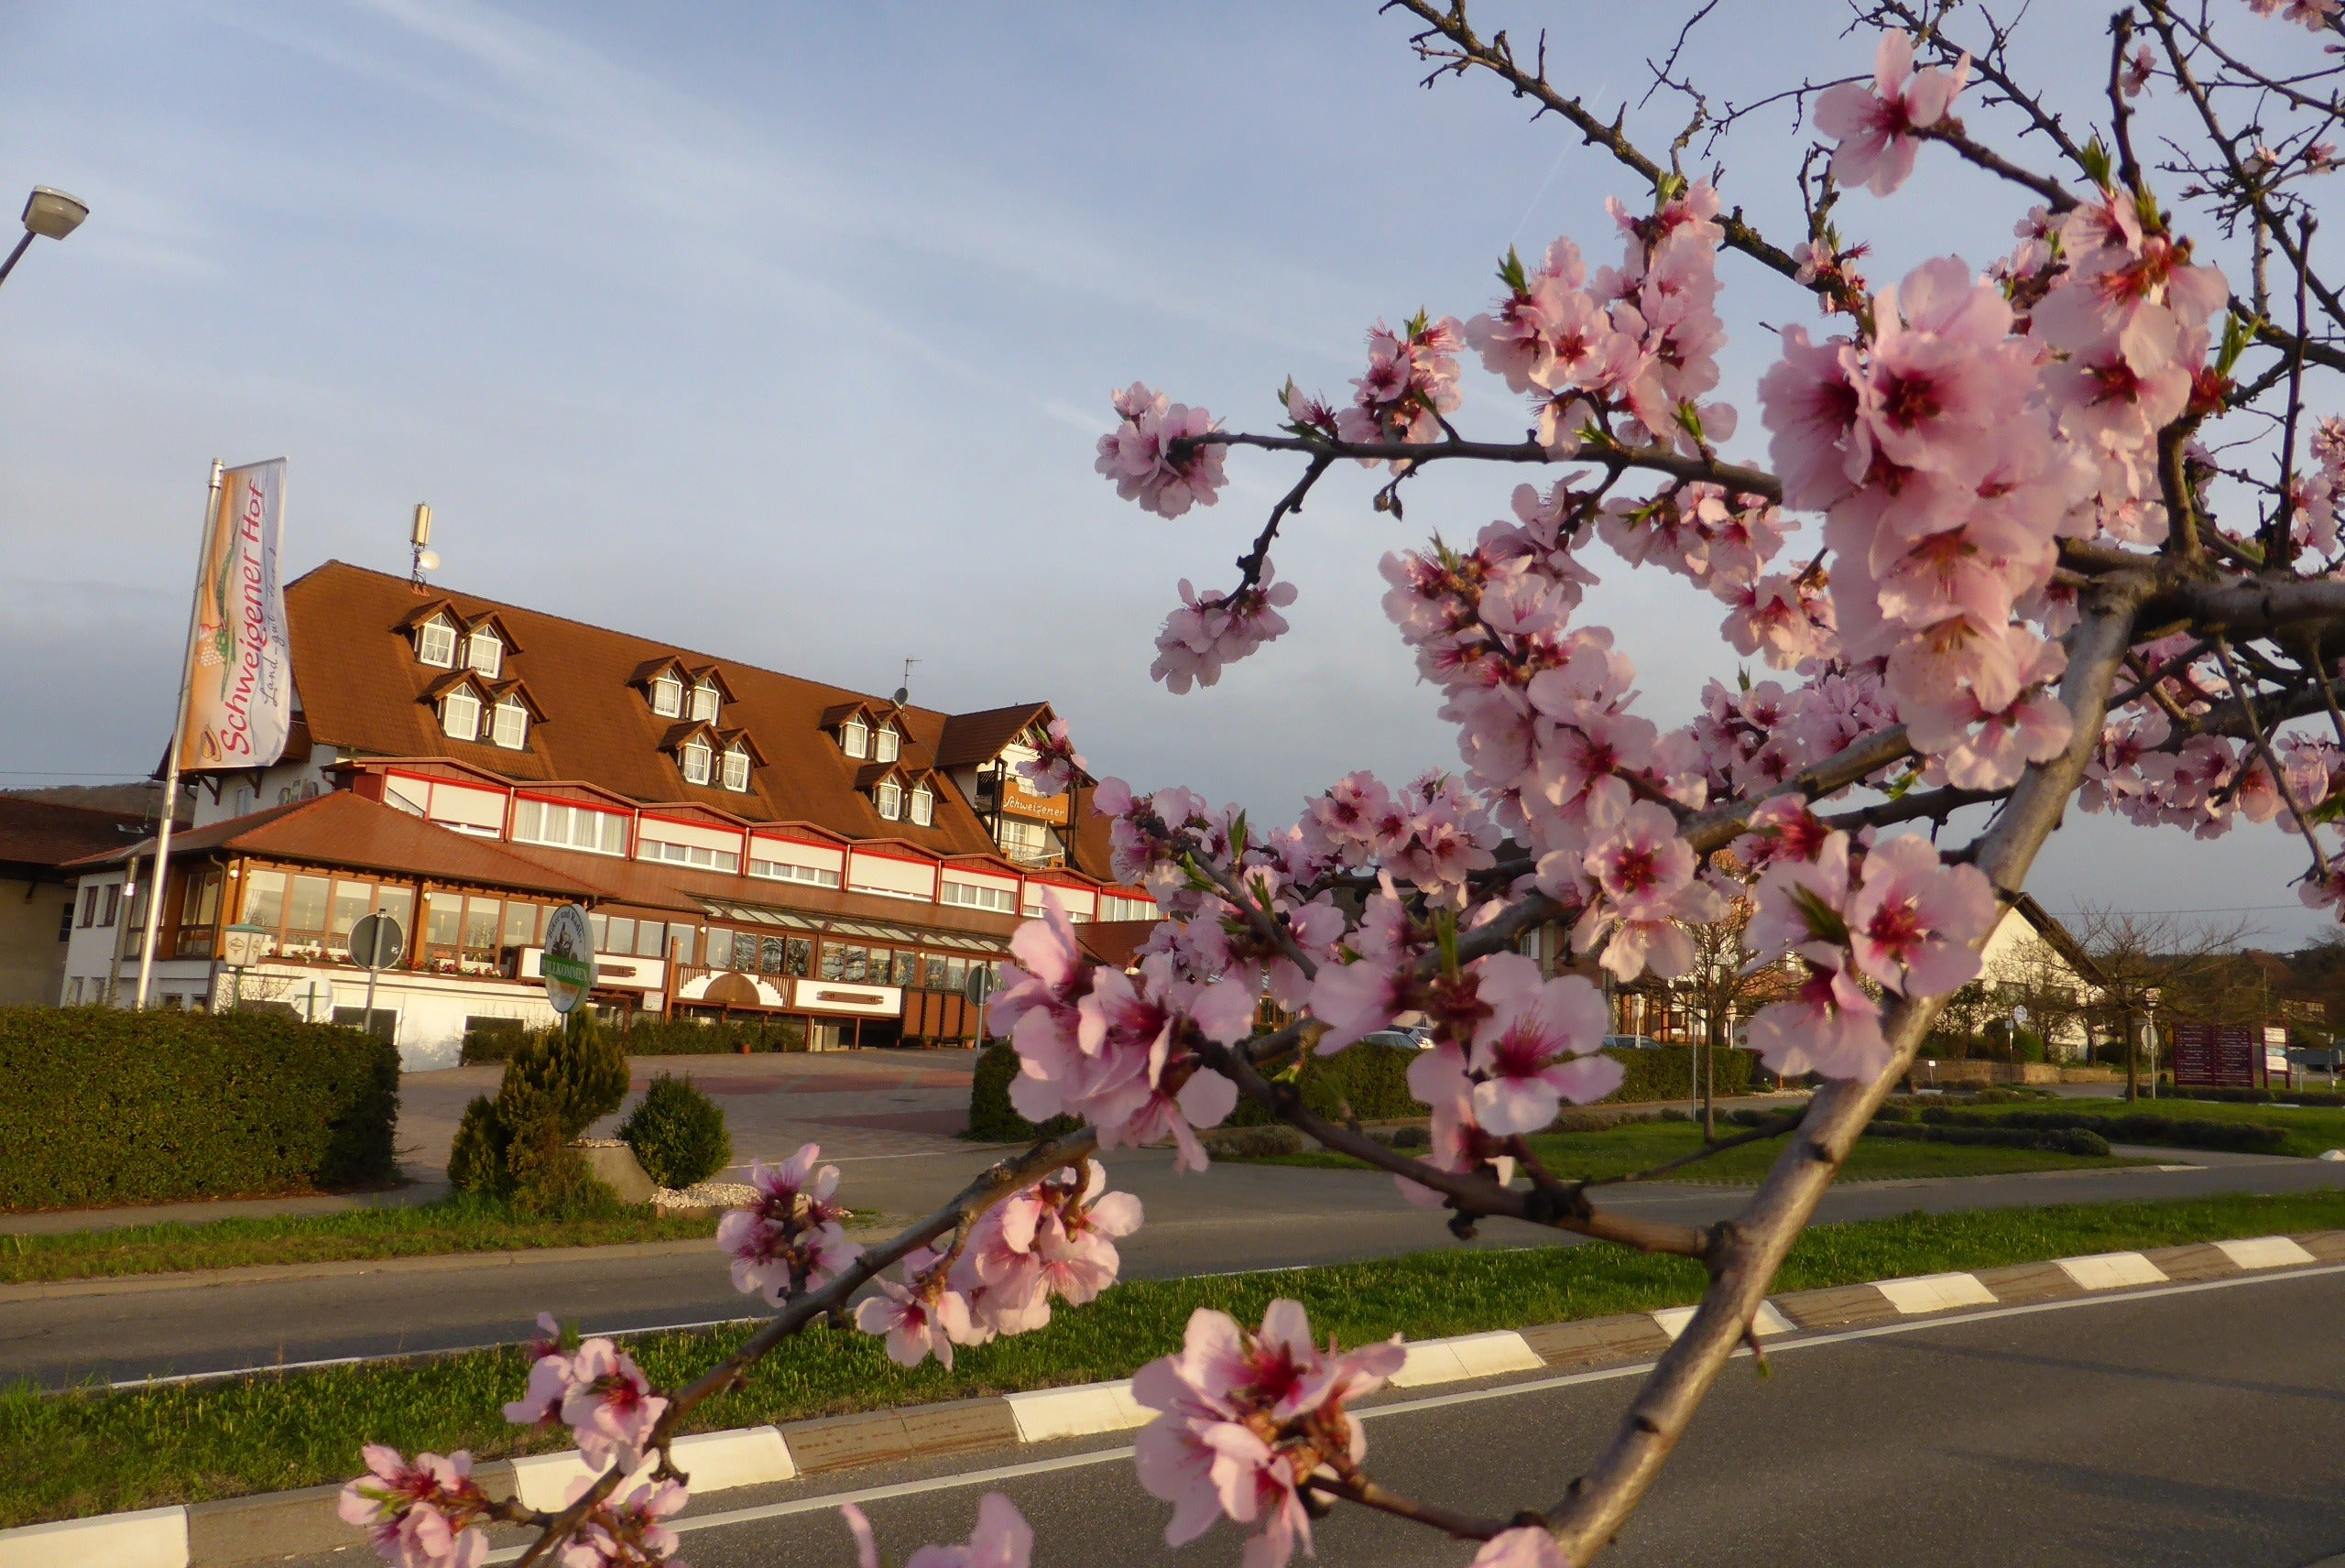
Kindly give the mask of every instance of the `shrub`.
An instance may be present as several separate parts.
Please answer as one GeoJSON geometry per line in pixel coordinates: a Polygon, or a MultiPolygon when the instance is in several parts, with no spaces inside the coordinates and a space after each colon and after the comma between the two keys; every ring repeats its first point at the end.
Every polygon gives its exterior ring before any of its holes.
{"type": "Polygon", "coordinates": [[[1046,1134],[1053,1135],[1073,1130],[1082,1124],[1074,1117],[1060,1116],[1039,1128],[1019,1115],[1009,1097],[1009,1085],[1019,1073],[1019,1061],[1013,1047],[1007,1041],[995,1041],[981,1053],[973,1073],[971,1104],[965,1137],[973,1140],[995,1142],[1028,1141],[1046,1134]]]}
{"type": "Polygon", "coordinates": [[[507,1062],[498,1096],[501,1113],[525,1094],[535,1096],[560,1125],[566,1139],[579,1137],[593,1122],[618,1108],[629,1088],[627,1060],[613,1032],[599,1029],[590,1013],[577,1013],[568,1029],[530,1035],[507,1062]]]}
{"type": "Polygon", "coordinates": [[[290,1192],[397,1181],[399,1173],[394,1151],[398,1073],[396,1049],[360,1031],[260,1012],[218,1014],[26,1007],[0,1009],[0,1070],[8,1087],[0,1099],[0,1209],[33,1209],[290,1192]]]}
{"type": "Polygon", "coordinates": [[[732,1148],[724,1115],[717,1104],[687,1078],[679,1079],[662,1073],[650,1083],[642,1100],[618,1129],[650,1179],[661,1187],[681,1191],[710,1178],[730,1162],[732,1148]]]}
{"type": "MultiPolygon", "coordinates": [[[[1427,1108],[1410,1093],[1406,1081],[1407,1068],[1419,1053],[1415,1050],[1361,1041],[1329,1056],[1313,1056],[1304,1061],[1295,1079],[1306,1108],[1328,1120],[1388,1120],[1423,1116],[1427,1108]]],[[[1263,1127],[1273,1120],[1269,1111],[1249,1097],[1242,1097],[1225,1126],[1263,1127]]]]}
{"type": "Polygon", "coordinates": [[[507,1148],[509,1140],[496,1114],[495,1103],[486,1095],[476,1096],[466,1105],[452,1145],[447,1171],[451,1185],[459,1192],[487,1195],[502,1193],[507,1184],[507,1148]]]}
{"type": "MultiPolygon", "coordinates": [[[[802,1020],[640,1018],[624,1027],[598,1026],[615,1043],[623,1056],[734,1054],[746,1045],[751,1052],[799,1051],[806,1048],[802,1020]]],[[[463,1043],[463,1060],[469,1064],[508,1061],[530,1040],[561,1032],[559,1029],[529,1031],[491,1027],[467,1031],[463,1043]]]]}
{"type": "Polygon", "coordinates": [[[2112,1141],[2251,1152],[2277,1152],[2289,1137],[2285,1128],[2261,1124],[2170,1117],[2149,1113],[2113,1115],[2050,1110],[2026,1110],[1995,1113],[1974,1113],[1941,1107],[1926,1107],[1920,1112],[1924,1123],[1944,1126],[2012,1127],[2056,1129],[2082,1128],[2112,1141]]]}
{"type": "Polygon", "coordinates": [[[2297,1090],[2243,1087],[2186,1087],[2162,1089],[2161,1097],[2224,1103],[2274,1104],[2327,1108],[2345,1108],[2345,1093],[2307,1089],[2297,1090]]]}
{"type": "Polygon", "coordinates": [[[1864,1136],[1958,1145],[2012,1148],[2088,1156],[2107,1156],[2111,1152],[2109,1140],[2087,1127],[2045,1128],[1950,1125],[1888,1118],[1884,1113],[1867,1127],[1864,1136]]]}

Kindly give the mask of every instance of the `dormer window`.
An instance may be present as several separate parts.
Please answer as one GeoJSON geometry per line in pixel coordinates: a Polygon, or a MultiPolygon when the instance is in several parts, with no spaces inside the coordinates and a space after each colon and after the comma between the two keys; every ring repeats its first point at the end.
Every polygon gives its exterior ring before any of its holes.
{"type": "Polygon", "coordinates": [[[860,716],[851,716],[843,723],[840,729],[840,741],[844,754],[850,758],[861,759],[866,757],[869,750],[870,732],[865,721],[860,716]]]}
{"type": "Polygon", "coordinates": [[[878,813],[883,820],[891,822],[899,820],[901,809],[901,789],[894,780],[884,780],[874,787],[873,795],[878,813]]]}
{"type": "Polygon", "coordinates": [[[934,824],[934,795],[930,787],[923,782],[913,789],[911,794],[911,820],[916,825],[926,827],[934,824]]]}
{"type": "Polygon", "coordinates": [[[494,681],[500,675],[504,646],[501,639],[492,628],[482,626],[473,631],[466,639],[466,660],[469,667],[494,681]]]}
{"type": "Polygon", "coordinates": [[[417,650],[419,660],[427,665],[439,668],[452,668],[454,662],[456,637],[454,626],[444,616],[436,615],[419,627],[417,633],[417,650]]]}
{"type": "Polygon", "coordinates": [[[711,776],[712,749],[705,741],[695,737],[685,744],[681,752],[681,766],[683,776],[687,782],[697,785],[707,785],[711,776]]]}
{"type": "Polygon", "coordinates": [[[660,716],[671,718],[680,717],[682,710],[683,688],[681,680],[671,673],[662,673],[653,680],[650,686],[650,702],[653,712],[660,716]]]}
{"type": "Polygon", "coordinates": [[[720,693],[713,681],[704,677],[692,689],[690,716],[693,721],[714,724],[718,720],[720,706],[720,693]]]}
{"type": "Polygon", "coordinates": [[[746,751],[737,744],[727,748],[723,758],[723,788],[735,792],[747,792],[749,787],[750,759],[746,751]]]}
{"type": "Polygon", "coordinates": [[[900,743],[898,732],[890,725],[883,724],[875,736],[873,760],[880,762],[892,762],[899,758],[900,743]]]}
{"type": "Polygon", "coordinates": [[[480,731],[481,704],[477,696],[469,687],[460,686],[445,693],[441,702],[442,730],[449,737],[467,741],[478,740],[480,731]]]}
{"type": "Polygon", "coordinates": [[[521,750],[526,746],[529,713],[527,706],[517,695],[507,695],[497,702],[493,713],[493,738],[496,745],[507,749],[521,750]]]}

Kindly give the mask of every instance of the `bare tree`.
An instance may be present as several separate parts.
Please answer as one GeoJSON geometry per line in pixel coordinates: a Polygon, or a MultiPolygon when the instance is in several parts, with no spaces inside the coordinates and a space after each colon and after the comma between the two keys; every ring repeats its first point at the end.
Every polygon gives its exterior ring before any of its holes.
{"type": "Polygon", "coordinates": [[[2087,906],[2070,922],[2102,973],[2100,996],[2091,1010],[2120,1033],[2126,1045],[2127,1100],[2138,1099],[2140,1091],[2140,1031],[2158,1011],[2200,1020],[2230,1017],[2234,1011],[2239,984],[2236,959],[2255,928],[2248,921],[2187,921],[2175,917],[2087,906]]]}

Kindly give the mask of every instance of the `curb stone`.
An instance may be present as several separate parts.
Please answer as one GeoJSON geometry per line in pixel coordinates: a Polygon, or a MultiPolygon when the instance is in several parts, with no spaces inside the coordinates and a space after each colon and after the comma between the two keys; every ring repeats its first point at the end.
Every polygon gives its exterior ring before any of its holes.
{"type": "MultiPolygon", "coordinates": [[[[1154,1418],[1132,1399],[1129,1379],[686,1436],[674,1444],[676,1465],[693,1476],[694,1496],[884,1461],[1129,1431],[1154,1418]]],[[[1762,1304],[1755,1327],[1761,1336],[1859,1327],[1979,1306],[2025,1305],[2167,1281],[2223,1279],[2345,1262],[2345,1229],[2058,1259],[1980,1271],[1921,1276],[1776,1295],[1762,1304]]],[[[0,1568],[233,1568],[354,1544],[354,1532],[336,1517],[337,1485],[0,1530],[0,1568]]],[[[1665,1351],[1692,1316],[1692,1308],[1668,1309],[1412,1343],[1396,1387],[1418,1387],[1561,1367],[1576,1369],[1648,1359],[1665,1351]]],[[[474,1474],[491,1497],[556,1508],[587,1468],[574,1451],[482,1464],[474,1474]]]]}

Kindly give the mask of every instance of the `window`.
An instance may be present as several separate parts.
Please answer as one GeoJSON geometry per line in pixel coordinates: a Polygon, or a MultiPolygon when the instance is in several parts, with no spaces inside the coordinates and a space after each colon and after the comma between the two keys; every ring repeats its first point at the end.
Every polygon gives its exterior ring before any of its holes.
{"type": "Polygon", "coordinates": [[[914,787],[911,796],[911,819],[914,825],[933,826],[934,818],[934,794],[926,783],[914,787]]]}
{"type": "Polygon", "coordinates": [[[81,978],[77,977],[71,980],[67,986],[64,998],[65,1006],[78,1006],[82,1000],[84,981],[81,978]]]}
{"type": "MultiPolygon", "coordinates": [[[[414,889],[409,887],[383,886],[377,890],[375,911],[385,915],[398,921],[404,941],[411,940],[414,933],[414,889]]],[[[403,954],[394,963],[405,963],[403,954]]]]}
{"type": "Polygon", "coordinates": [[[452,668],[454,662],[456,637],[454,626],[443,616],[435,616],[418,628],[418,658],[421,663],[439,668],[452,668]]]}
{"type": "Polygon", "coordinates": [[[968,964],[966,960],[957,957],[947,959],[945,981],[947,990],[961,991],[965,985],[968,964]]]}
{"type": "Polygon", "coordinates": [[[361,882],[337,881],[333,889],[329,932],[333,939],[332,950],[336,957],[347,956],[349,948],[349,940],[356,920],[370,912],[375,889],[372,884],[361,882]]]}
{"type": "Polygon", "coordinates": [[[124,884],[112,884],[105,888],[105,898],[102,915],[99,924],[103,927],[113,927],[116,922],[120,911],[124,884]]]}
{"type": "Polygon", "coordinates": [[[504,947],[517,948],[531,945],[536,942],[538,911],[534,905],[516,900],[506,903],[501,941],[504,947]]]}
{"type": "Polygon", "coordinates": [[[769,937],[761,940],[759,967],[763,973],[769,975],[781,975],[787,973],[787,954],[783,939],[769,937]]]}
{"type": "Polygon", "coordinates": [[[693,738],[682,748],[682,770],[686,782],[697,785],[705,785],[710,781],[712,749],[704,740],[693,738]]]}
{"type": "Polygon", "coordinates": [[[512,836],[515,841],[574,848],[603,854],[625,855],[628,834],[627,816],[563,803],[524,798],[516,801],[512,836]]]}
{"type": "Polygon", "coordinates": [[[634,948],[636,921],[632,918],[613,916],[607,920],[604,939],[598,945],[598,952],[618,954],[631,953],[634,948]]]}
{"type": "Polygon", "coordinates": [[[733,966],[733,950],[734,933],[727,929],[718,928],[709,931],[707,940],[707,960],[709,968],[725,969],[733,966]]]}
{"type": "Polygon", "coordinates": [[[899,986],[910,986],[913,985],[918,966],[918,955],[909,951],[899,950],[894,955],[892,983],[899,986]]]}
{"type": "Polygon", "coordinates": [[[493,960],[498,950],[502,911],[500,899],[475,896],[466,900],[462,942],[465,958],[493,960]]]}
{"type": "Polygon", "coordinates": [[[737,745],[727,748],[723,759],[723,788],[735,792],[747,792],[749,787],[750,761],[746,751],[737,745]]]}
{"type": "Polygon", "coordinates": [[[292,877],[291,893],[287,909],[286,927],[288,942],[322,942],[327,930],[329,900],[329,879],[322,876],[299,875],[292,877]]]}
{"type": "Polygon", "coordinates": [[[1013,912],[1016,907],[1015,892],[1012,888],[965,882],[956,882],[948,878],[942,883],[940,903],[982,909],[1006,913],[1013,912]]]}
{"type": "MultiPolygon", "coordinates": [[[[273,932],[282,925],[287,877],[281,870],[248,869],[244,877],[244,898],[241,920],[244,923],[259,926],[273,932]]],[[[107,891],[111,896],[115,890],[110,887],[107,891]]],[[[112,924],[111,918],[102,923],[112,924]]]]}
{"type": "Polygon", "coordinates": [[[433,890],[425,895],[426,943],[430,948],[452,953],[460,946],[463,929],[463,898],[459,894],[433,890]]]}
{"type": "MultiPolygon", "coordinates": [[[[635,952],[638,957],[661,958],[666,955],[666,928],[661,922],[646,920],[638,924],[635,952]]],[[[675,929],[681,933],[690,929],[679,926],[675,929]]]]}
{"type": "Polygon", "coordinates": [[[844,950],[840,947],[826,943],[821,955],[820,977],[824,980],[839,980],[844,978],[844,950]]]}
{"type": "Polygon", "coordinates": [[[900,735],[890,725],[883,725],[876,735],[872,760],[883,762],[896,761],[900,754],[900,735]]]}
{"type": "Polygon", "coordinates": [[[470,689],[461,687],[448,692],[442,700],[442,721],[444,733],[451,737],[470,741],[479,737],[481,705],[477,697],[470,689]]]}
{"type": "Polygon", "coordinates": [[[500,674],[503,648],[501,640],[493,629],[484,626],[470,634],[467,639],[466,660],[470,668],[491,679],[496,679],[500,674]]]}
{"type": "Polygon", "coordinates": [[[812,939],[793,938],[786,941],[783,973],[790,977],[807,977],[811,968],[813,946],[812,939]]]}
{"type": "Polygon", "coordinates": [[[82,888],[80,906],[79,925],[84,929],[93,926],[99,900],[99,888],[93,885],[82,888]]]}
{"type": "Polygon", "coordinates": [[[901,790],[900,786],[892,780],[883,780],[874,788],[874,800],[879,816],[884,820],[893,822],[900,818],[901,808],[901,790]]]}
{"type": "Polygon", "coordinates": [[[820,887],[838,887],[839,876],[837,871],[791,863],[758,859],[752,859],[750,866],[750,876],[772,879],[794,881],[820,887]]]}
{"type": "Polygon", "coordinates": [[[529,715],[526,705],[516,696],[508,695],[499,701],[494,711],[493,737],[496,745],[507,749],[518,750],[525,748],[529,715]]]}
{"type": "Polygon", "coordinates": [[[720,704],[720,694],[713,682],[704,679],[695,684],[692,691],[690,717],[696,721],[714,724],[718,718],[720,704]]]}
{"type": "Polygon", "coordinates": [[[999,822],[996,836],[999,847],[1012,859],[1030,862],[1046,858],[1049,854],[1049,834],[1042,823],[1015,818],[1004,818],[999,822]]]}
{"type": "Polygon", "coordinates": [[[638,858],[649,860],[660,860],[733,873],[738,870],[739,858],[736,853],[714,849],[707,846],[671,844],[646,839],[641,845],[638,858]]]}
{"type": "Polygon", "coordinates": [[[862,759],[868,754],[869,728],[860,717],[850,717],[842,724],[840,733],[843,753],[852,758],[862,759]]]}
{"type": "Polygon", "coordinates": [[[867,950],[859,946],[850,946],[842,950],[840,954],[844,979],[852,982],[862,982],[867,978],[869,954],[867,950]]]}
{"type": "Polygon", "coordinates": [[[669,945],[674,962],[689,967],[694,964],[697,934],[696,929],[691,926],[671,923],[669,927],[669,945]]]}
{"type": "Polygon", "coordinates": [[[672,718],[681,716],[683,689],[681,681],[671,673],[662,673],[653,680],[650,691],[651,707],[656,715],[672,718]]]}

